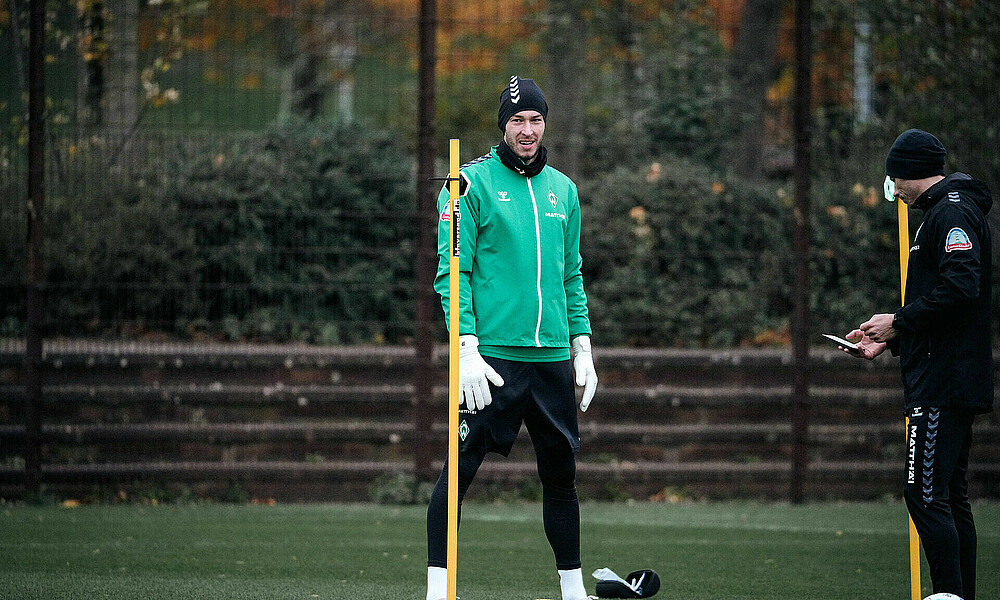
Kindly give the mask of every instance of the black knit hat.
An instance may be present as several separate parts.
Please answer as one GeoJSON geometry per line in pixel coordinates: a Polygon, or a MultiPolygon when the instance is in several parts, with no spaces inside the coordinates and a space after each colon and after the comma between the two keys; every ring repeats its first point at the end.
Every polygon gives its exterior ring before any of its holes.
{"type": "Polygon", "coordinates": [[[501,131],[505,131],[505,127],[510,117],[519,112],[527,110],[534,110],[540,113],[543,119],[546,119],[548,107],[542,91],[532,79],[523,79],[515,75],[511,77],[508,85],[500,95],[500,105],[498,113],[498,125],[501,131]]]}
{"type": "Polygon", "coordinates": [[[886,174],[891,177],[907,180],[915,180],[922,179],[936,175],[945,175],[944,166],[946,150],[940,140],[930,133],[917,129],[911,129],[900,134],[891,147],[886,159],[886,174]]]}

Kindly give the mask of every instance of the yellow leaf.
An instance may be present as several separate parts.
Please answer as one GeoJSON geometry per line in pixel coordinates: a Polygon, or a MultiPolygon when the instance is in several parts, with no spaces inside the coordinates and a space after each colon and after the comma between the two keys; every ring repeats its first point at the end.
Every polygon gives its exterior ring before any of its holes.
{"type": "Polygon", "coordinates": [[[650,166],[646,176],[647,181],[651,183],[657,181],[660,177],[662,168],[659,162],[653,162],[650,166]]]}

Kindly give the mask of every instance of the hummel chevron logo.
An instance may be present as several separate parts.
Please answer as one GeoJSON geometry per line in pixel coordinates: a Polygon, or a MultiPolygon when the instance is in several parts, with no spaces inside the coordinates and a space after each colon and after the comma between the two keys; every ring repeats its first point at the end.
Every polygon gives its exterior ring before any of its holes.
{"type": "Polygon", "coordinates": [[[520,99],[520,95],[518,78],[515,74],[510,80],[509,91],[512,104],[517,104],[520,99]]]}

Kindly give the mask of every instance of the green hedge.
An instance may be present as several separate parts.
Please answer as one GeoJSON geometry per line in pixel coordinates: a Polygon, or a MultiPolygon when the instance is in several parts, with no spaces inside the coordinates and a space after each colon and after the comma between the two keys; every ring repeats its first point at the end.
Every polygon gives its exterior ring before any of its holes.
{"type": "MultiPolygon", "coordinates": [[[[209,337],[219,339],[297,340],[326,344],[399,341],[413,328],[413,242],[415,236],[412,162],[391,134],[344,123],[297,124],[254,135],[219,137],[166,137],[136,139],[132,156],[143,156],[135,169],[107,165],[113,151],[91,142],[80,148],[59,140],[49,148],[53,170],[46,208],[47,328],[49,335],[209,337]]],[[[6,335],[23,332],[24,296],[24,203],[8,203],[1,211],[3,263],[13,265],[1,277],[6,335]]],[[[7,183],[6,198],[22,194],[7,183]]]]}
{"type": "MultiPolygon", "coordinates": [[[[53,144],[47,218],[48,336],[160,336],[232,340],[299,341],[322,344],[404,342],[413,331],[415,293],[413,279],[415,225],[412,161],[389,134],[349,124],[294,125],[254,135],[222,138],[167,137],[142,140],[137,152],[147,157],[140,169],[108,168],[102,160],[108,153],[95,145],[71,149],[65,142],[53,144]]],[[[583,216],[582,254],[596,342],[601,345],[708,347],[786,343],[793,302],[792,187],[778,184],[748,184],[685,159],[666,156],[636,167],[623,166],[580,181],[583,216]]],[[[895,207],[867,182],[816,179],[812,197],[811,307],[813,332],[845,332],[875,312],[892,311],[899,301],[895,207]]],[[[0,250],[5,268],[0,275],[1,335],[22,335],[24,308],[24,203],[6,202],[0,208],[0,250]]],[[[8,169],[0,183],[5,198],[16,198],[23,193],[8,169]]]]}
{"type": "MultiPolygon", "coordinates": [[[[584,225],[582,244],[586,284],[596,339],[603,345],[642,345],[688,347],[722,347],[751,344],[787,343],[794,290],[792,219],[793,192],[790,186],[749,185],[684,159],[666,156],[636,169],[625,167],[581,185],[584,225]]],[[[898,302],[898,276],[894,205],[884,202],[873,188],[849,183],[816,183],[812,199],[811,305],[813,331],[845,332],[875,312],[892,310],[898,302]]]]}
{"type": "Polygon", "coordinates": [[[389,134],[344,124],[324,126],[299,124],[232,144],[224,155],[190,157],[185,170],[164,182],[165,192],[175,199],[188,220],[197,250],[193,274],[199,283],[226,282],[230,284],[204,298],[200,318],[208,325],[220,323],[228,338],[294,339],[326,344],[380,341],[398,342],[409,331],[413,317],[414,207],[411,163],[389,134]]]}

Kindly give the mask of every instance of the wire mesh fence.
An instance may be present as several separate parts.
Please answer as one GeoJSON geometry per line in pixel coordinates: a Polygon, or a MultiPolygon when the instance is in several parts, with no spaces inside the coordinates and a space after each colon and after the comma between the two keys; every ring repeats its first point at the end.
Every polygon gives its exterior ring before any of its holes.
{"type": "MultiPolygon", "coordinates": [[[[45,329],[47,337],[300,341],[317,344],[404,343],[414,334],[416,224],[414,155],[428,141],[417,137],[418,3],[412,0],[174,1],[49,2],[45,329]]],[[[464,161],[484,153],[499,140],[495,117],[499,92],[512,72],[538,79],[552,108],[546,133],[550,162],[580,183],[585,225],[583,251],[597,337],[620,345],[721,346],[786,343],[791,301],[791,115],[792,57],[790,5],[762,0],[449,2],[438,2],[436,137],[461,137],[464,161]]],[[[907,2],[815,2],[813,265],[815,329],[841,329],[896,301],[894,209],[879,199],[882,154],[897,132],[911,125],[936,131],[951,149],[951,165],[997,185],[996,130],[985,97],[997,93],[997,9],[993,2],[943,2],[919,16],[907,2]],[[906,46],[914,39],[927,40],[924,54],[906,46]]],[[[0,8],[0,86],[0,260],[0,336],[23,337],[26,290],[26,3],[12,0],[0,8]]]]}
{"type": "MultiPolygon", "coordinates": [[[[512,73],[538,80],[550,106],[544,135],[550,163],[579,184],[583,221],[581,250],[595,342],[603,348],[601,404],[586,414],[603,425],[586,429],[582,471],[598,497],[671,496],[675,484],[703,496],[773,494],[774,481],[801,479],[803,444],[811,449],[810,492],[818,497],[875,497],[894,489],[901,444],[897,375],[886,365],[838,365],[833,352],[819,353],[810,430],[792,432],[787,413],[807,400],[787,387],[794,370],[785,357],[795,297],[792,181],[794,57],[792,3],[773,0],[438,0],[433,140],[418,121],[421,17],[417,0],[50,0],[48,4],[44,273],[45,388],[31,392],[23,385],[28,289],[26,230],[32,204],[27,201],[27,1],[5,0],[0,6],[0,456],[0,495],[23,479],[61,485],[66,493],[160,477],[174,484],[201,479],[195,494],[240,482],[292,498],[365,497],[374,478],[410,468],[427,480],[446,430],[432,419],[445,393],[433,380],[440,356],[413,356],[406,347],[418,331],[420,229],[438,217],[418,195],[418,152],[436,147],[439,175],[445,173],[444,139],[460,137],[466,162],[498,143],[497,98],[512,73]],[[656,476],[637,479],[635,465],[656,476]]],[[[884,152],[900,131],[915,126],[937,133],[949,148],[949,170],[967,171],[998,189],[1000,169],[993,99],[1000,81],[1000,6],[986,1],[814,0],[812,73],[811,330],[840,331],[899,304],[895,207],[881,199],[884,152]]],[[[997,496],[996,427],[991,419],[979,425],[985,443],[975,452],[979,491],[997,496]]],[[[515,455],[514,473],[531,473],[531,457],[515,455]]],[[[444,319],[433,319],[439,341],[444,319]]]]}

